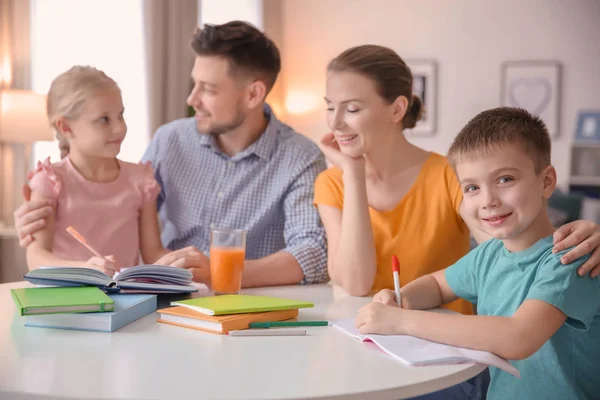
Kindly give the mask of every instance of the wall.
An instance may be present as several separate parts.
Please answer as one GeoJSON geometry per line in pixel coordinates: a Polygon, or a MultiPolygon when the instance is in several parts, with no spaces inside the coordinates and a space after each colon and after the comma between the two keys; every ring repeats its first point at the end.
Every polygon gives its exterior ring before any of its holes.
{"type": "Polygon", "coordinates": [[[367,43],[380,44],[393,48],[405,59],[435,59],[438,64],[438,96],[437,133],[431,137],[410,137],[411,142],[430,150],[445,153],[459,129],[479,111],[499,105],[501,65],[506,60],[558,60],[562,62],[562,111],[560,117],[560,136],[554,141],[553,162],[558,171],[559,183],[565,184],[568,179],[570,160],[569,148],[580,108],[600,109],[600,46],[597,42],[600,37],[600,1],[592,0],[505,0],[458,0],[450,2],[437,0],[283,0],[281,11],[283,71],[282,76],[284,98],[300,91],[302,99],[291,99],[292,106],[299,101],[316,104],[311,111],[295,115],[288,112],[282,118],[298,130],[314,138],[327,131],[324,109],[325,66],[330,59],[348,47],[367,43]]]}
{"type": "Polygon", "coordinates": [[[199,22],[204,23],[221,24],[233,20],[242,20],[247,21],[262,29],[263,27],[263,0],[199,0],[199,22]]]}

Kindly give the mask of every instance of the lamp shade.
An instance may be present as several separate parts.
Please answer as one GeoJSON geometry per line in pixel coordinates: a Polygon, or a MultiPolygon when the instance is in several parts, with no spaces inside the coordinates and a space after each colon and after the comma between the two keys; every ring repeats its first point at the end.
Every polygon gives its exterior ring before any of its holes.
{"type": "Polygon", "coordinates": [[[46,96],[27,90],[4,90],[0,92],[0,141],[27,144],[39,141],[53,141],[53,132],[48,123],[46,112],[46,96]]]}

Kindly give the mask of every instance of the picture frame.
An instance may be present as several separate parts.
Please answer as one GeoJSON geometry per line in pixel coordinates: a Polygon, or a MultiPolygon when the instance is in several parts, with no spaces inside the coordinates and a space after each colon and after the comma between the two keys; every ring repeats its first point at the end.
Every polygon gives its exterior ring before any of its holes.
{"type": "Polygon", "coordinates": [[[437,63],[433,60],[406,60],[406,63],[409,67],[413,76],[413,93],[419,96],[423,103],[425,111],[421,120],[417,122],[416,126],[412,129],[407,129],[406,132],[417,136],[430,136],[436,134],[437,118],[437,63]]]}
{"type": "Polygon", "coordinates": [[[588,111],[580,111],[578,115],[577,125],[576,129],[575,140],[579,142],[592,142],[600,144],[600,110],[592,110],[588,111]]]}
{"type": "Polygon", "coordinates": [[[505,106],[522,108],[539,117],[544,121],[551,137],[558,137],[560,132],[561,90],[561,65],[559,61],[509,61],[502,64],[501,90],[501,105],[505,106]]]}

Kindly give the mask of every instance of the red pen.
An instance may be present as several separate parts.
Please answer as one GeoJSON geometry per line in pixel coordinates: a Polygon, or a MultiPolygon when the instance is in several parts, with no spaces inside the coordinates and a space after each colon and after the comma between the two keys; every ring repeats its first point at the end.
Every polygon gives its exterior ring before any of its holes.
{"type": "Polygon", "coordinates": [[[393,271],[394,287],[396,295],[396,301],[401,308],[401,298],[400,287],[399,274],[400,268],[399,261],[396,255],[392,255],[392,267],[393,271]]]}

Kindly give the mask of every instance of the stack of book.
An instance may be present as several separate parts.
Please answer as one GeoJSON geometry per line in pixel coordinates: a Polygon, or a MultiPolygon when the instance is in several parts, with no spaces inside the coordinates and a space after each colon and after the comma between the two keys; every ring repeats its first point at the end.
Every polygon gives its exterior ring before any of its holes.
{"type": "Polygon", "coordinates": [[[224,295],[218,296],[204,297],[171,302],[172,307],[158,310],[160,316],[158,322],[214,333],[223,334],[233,331],[248,329],[251,323],[281,321],[296,318],[300,308],[308,308],[313,307],[314,303],[264,296],[240,295],[224,295]]]}
{"type": "Polygon", "coordinates": [[[113,332],[134,321],[157,310],[157,296],[152,294],[107,294],[98,288],[91,286],[82,286],[80,287],[44,287],[11,289],[11,293],[18,312],[25,319],[25,326],[109,332],[113,332]]]}

